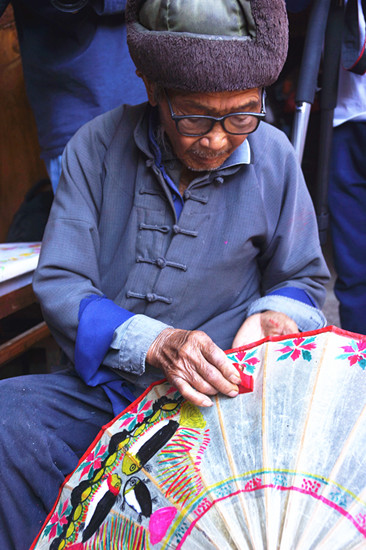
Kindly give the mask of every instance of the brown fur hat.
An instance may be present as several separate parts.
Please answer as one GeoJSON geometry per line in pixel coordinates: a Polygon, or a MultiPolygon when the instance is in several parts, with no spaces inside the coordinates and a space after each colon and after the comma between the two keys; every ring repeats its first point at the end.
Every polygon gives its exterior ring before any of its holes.
{"type": "Polygon", "coordinates": [[[127,39],[131,56],[138,70],[152,81],[166,88],[197,92],[212,92],[240,90],[271,85],[277,78],[286,59],[288,43],[288,26],[286,9],[284,0],[128,0],[126,9],[127,39]]]}

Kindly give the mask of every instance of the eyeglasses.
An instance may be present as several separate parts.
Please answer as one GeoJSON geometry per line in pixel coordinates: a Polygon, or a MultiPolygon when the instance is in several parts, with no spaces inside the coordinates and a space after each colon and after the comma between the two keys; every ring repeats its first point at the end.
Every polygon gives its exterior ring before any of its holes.
{"type": "Polygon", "coordinates": [[[203,136],[211,131],[215,124],[219,122],[224,130],[228,133],[234,135],[246,135],[252,133],[257,129],[260,121],[266,117],[265,104],[265,92],[263,87],[261,95],[261,113],[245,112],[240,112],[232,113],[219,117],[200,115],[176,115],[173,110],[170,100],[166,91],[165,92],[170,111],[171,117],[174,121],[178,132],[183,136],[194,137],[203,136]]]}

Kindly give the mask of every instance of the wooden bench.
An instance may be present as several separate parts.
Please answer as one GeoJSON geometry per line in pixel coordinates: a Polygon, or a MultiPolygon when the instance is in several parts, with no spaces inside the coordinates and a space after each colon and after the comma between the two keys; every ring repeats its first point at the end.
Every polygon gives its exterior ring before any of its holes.
{"type": "MultiPolygon", "coordinates": [[[[33,273],[28,273],[0,283],[0,319],[5,318],[14,313],[22,310],[37,302],[32,286],[32,279],[33,273]]],[[[45,322],[42,321],[29,329],[14,337],[0,345],[0,367],[4,365],[22,354],[35,344],[49,336],[50,332],[45,322]]]]}

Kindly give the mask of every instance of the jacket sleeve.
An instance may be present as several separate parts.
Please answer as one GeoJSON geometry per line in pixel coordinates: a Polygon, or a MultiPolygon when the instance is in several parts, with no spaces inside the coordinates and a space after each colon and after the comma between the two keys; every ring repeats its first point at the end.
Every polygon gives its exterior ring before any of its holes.
{"type": "Polygon", "coordinates": [[[313,204],[293,148],[284,135],[277,134],[277,155],[273,155],[270,165],[265,159],[265,147],[257,148],[256,157],[259,166],[265,167],[264,176],[261,180],[261,191],[266,212],[268,228],[266,239],[262,243],[258,264],[261,276],[261,296],[248,307],[247,316],[270,309],[285,313],[294,319],[300,330],[314,330],[327,324],[325,318],[320,310],[325,300],[325,284],[330,276],[321,249],[313,204]],[[281,159],[281,163],[277,164],[276,158],[281,159]],[[301,292],[305,298],[301,299],[301,292]]]}
{"type": "Polygon", "coordinates": [[[102,187],[104,156],[115,128],[112,117],[108,115],[94,120],[79,131],[66,147],[62,162],[62,174],[43,239],[39,264],[34,277],[33,286],[41,305],[44,317],[56,340],[75,366],[77,372],[88,385],[94,386],[98,384],[111,382],[117,375],[103,365],[138,375],[144,374],[146,352],[155,338],[168,325],[142,315],[135,315],[119,306],[103,294],[99,267],[100,243],[98,227],[100,207],[102,200],[102,187]]]}
{"type": "MultiPolygon", "coordinates": [[[[93,122],[80,130],[69,143],[63,156],[62,165],[62,174],[43,239],[39,264],[34,277],[33,286],[41,304],[44,317],[59,344],[71,360],[74,361],[74,350],[80,316],[94,308],[112,307],[102,293],[99,268],[100,242],[98,230],[99,213],[102,197],[102,170],[104,156],[115,127],[113,118],[104,117],[101,122],[93,122]],[[85,311],[81,312],[80,305],[83,301],[85,311]]],[[[112,331],[129,317],[128,312],[113,308],[114,326],[109,327],[112,331]]]]}

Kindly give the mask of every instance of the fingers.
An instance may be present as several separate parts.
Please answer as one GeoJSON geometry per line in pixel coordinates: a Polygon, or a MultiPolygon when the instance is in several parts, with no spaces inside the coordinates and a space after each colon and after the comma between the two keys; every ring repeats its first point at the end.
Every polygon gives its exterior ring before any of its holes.
{"type": "Polygon", "coordinates": [[[270,311],[271,310],[261,313],[261,324],[263,332],[265,336],[279,335],[283,335],[297,332],[298,328],[295,322],[289,317],[285,314],[280,312],[270,311]]]}
{"type": "Polygon", "coordinates": [[[298,331],[298,327],[294,321],[284,313],[269,310],[264,312],[251,315],[244,322],[238,331],[232,343],[232,347],[235,348],[257,341],[268,336],[276,336],[297,333],[298,331]]]}
{"type": "Polygon", "coordinates": [[[192,385],[182,379],[178,377],[168,381],[174,385],[183,397],[195,405],[205,407],[209,407],[213,405],[213,403],[209,397],[206,394],[196,390],[192,385]]]}
{"type": "MultiPolygon", "coordinates": [[[[210,338],[202,351],[207,363],[219,370],[225,380],[229,381],[233,384],[240,384],[240,378],[235,368],[222,349],[221,349],[213,343],[210,338]]],[[[207,373],[209,378],[212,372],[212,370],[207,373]]]]}
{"type": "MultiPolygon", "coordinates": [[[[231,382],[231,380],[227,380],[218,367],[206,361],[201,361],[196,367],[198,375],[204,380],[205,384],[210,384],[208,385],[215,389],[215,393],[221,392],[231,397],[237,396],[238,392],[238,388],[237,386],[240,382],[240,377],[236,371],[234,376],[230,378],[236,382],[231,382]]],[[[192,380],[195,388],[199,389],[199,385],[197,384],[194,376],[192,376],[192,380]]]]}
{"type": "Polygon", "coordinates": [[[181,393],[185,397],[193,403],[200,406],[208,406],[213,403],[207,396],[220,392],[232,397],[237,395],[240,378],[236,370],[227,358],[224,352],[218,348],[206,334],[200,331],[186,331],[178,329],[165,329],[156,339],[150,347],[147,354],[146,360],[152,365],[163,370],[166,377],[181,393]]]}

